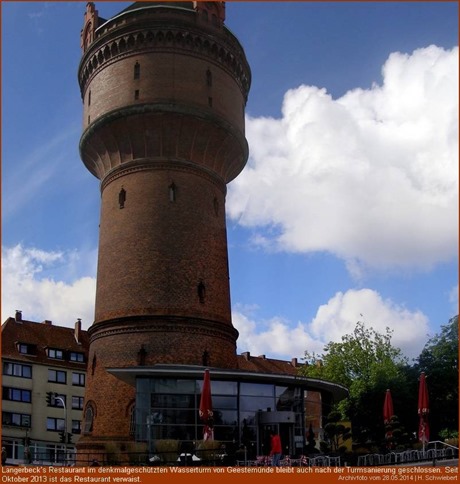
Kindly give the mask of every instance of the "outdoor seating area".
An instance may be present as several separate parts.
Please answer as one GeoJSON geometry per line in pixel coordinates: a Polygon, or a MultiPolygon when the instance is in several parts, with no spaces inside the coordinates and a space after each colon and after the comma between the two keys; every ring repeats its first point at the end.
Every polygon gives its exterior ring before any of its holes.
{"type": "Polygon", "coordinates": [[[440,442],[430,442],[434,447],[421,450],[416,450],[412,449],[399,452],[390,452],[386,454],[372,453],[359,456],[357,463],[358,466],[376,466],[395,465],[409,463],[428,461],[446,459],[458,459],[458,448],[439,441],[440,442]]]}
{"type": "MultiPolygon", "coordinates": [[[[307,467],[318,466],[326,467],[333,466],[333,467],[342,465],[340,456],[330,456],[320,454],[322,455],[308,456],[302,455],[298,457],[283,456],[283,457],[280,461],[280,466],[291,466],[298,467],[303,466],[307,467]]],[[[244,461],[240,460],[236,461],[238,466],[270,466],[272,461],[270,456],[258,456],[253,460],[248,460],[244,461]]]]}
{"type": "MultiPolygon", "coordinates": [[[[309,456],[303,455],[296,457],[284,456],[280,461],[280,466],[311,467],[315,466],[328,467],[333,467],[345,465],[370,466],[378,466],[401,465],[420,462],[443,460],[458,459],[459,452],[457,447],[445,443],[440,441],[429,442],[425,449],[409,449],[402,451],[394,451],[386,453],[371,453],[358,456],[355,464],[347,463],[340,456],[319,454],[309,456]]],[[[242,460],[237,460],[236,464],[239,466],[271,466],[271,456],[258,456],[254,459],[242,460]]]]}

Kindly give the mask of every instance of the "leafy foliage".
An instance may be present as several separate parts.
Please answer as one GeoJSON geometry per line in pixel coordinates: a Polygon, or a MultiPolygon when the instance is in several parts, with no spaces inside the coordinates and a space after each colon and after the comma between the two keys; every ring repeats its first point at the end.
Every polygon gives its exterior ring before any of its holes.
{"type": "Polygon", "coordinates": [[[372,328],[366,328],[362,322],[358,322],[352,334],[343,335],[341,343],[331,342],[324,347],[324,354],[318,355],[307,351],[304,356],[308,366],[303,368],[302,372],[305,376],[326,379],[347,386],[350,390],[350,395],[358,395],[366,389],[383,380],[390,381],[399,376],[400,366],[406,363],[406,359],[402,355],[401,351],[391,345],[391,338],[392,332],[388,327],[385,334],[380,334],[372,328]],[[318,365],[318,361],[323,362],[318,365]]]}
{"type": "Polygon", "coordinates": [[[430,424],[432,440],[458,430],[458,316],[454,316],[447,325],[441,327],[441,332],[430,339],[414,365],[410,366],[399,349],[392,346],[391,341],[392,333],[388,327],[383,335],[372,328],[366,328],[363,322],[357,323],[353,332],[343,336],[341,342],[331,342],[326,345],[322,354],[305,352],[306,366],[301,369],[301,374],[308,377],[323,379],[344,385],[349,389],[349,397],[339,403],[336,407],[344,420],[350,420],[352,424],[354,441],[361,444],[379,443],[384,446],[385,429],[382,415],[384,396],[387,388],[391,388],[395,411],[399,417],[392,423],[394,444],[407,445],[417,430],[418,424],[417,408],[418,380],[421,371],[426,372],[430,397],[430,424]]]}
{"type": "Polygon", "coordinates": [[[352,421],[355,439],[366,440],[370,438],[376,438],[378,434],[384,435],[383,422],[376,426],[376,415],[381,415],[381,408],[377,409],[382,403],[382,395],[388,387],[405,383],[405,374],[403,370],[407,363],[400,350],[391,345],[391,337],[392,333],[388,327],[385,334],[380,334],[372,328],[366,328],[362,322],[357,322],[353,333],[344,335],[340,343],[330,342],[324,347],[324,354],[319,355],[306,352],[306,360],[308,365],[300,371],[304,376],[323,379],[344,385],[349,389],[349,398],[339,403],[338,408],[341,412],[344,419],[352,421]]]}
{"type": "Polygon", "coordinates": [[[332,411],[327,417],[327,422],[324,428],[324,430],[326,441],[321,444],[324,451],[337,453],[336,452],[346,451],[346,447],[342,445],[345,441],[351,438],[351,431],[350,427],[346,427],[341,421],[341,413],[337,411],[332,411]]]}
{"type": "Polygon", "coordinates": [[[430,414],[429,419],[432,437],[436,435],[441,436],[440,431],[455,432],[458,428],[458,315],[449,320],[448,324],[441,327],[441,332],[430,339],[426,344],[418,359],[417,368],[419,373],[423,370],[426,374],[430,400],[430,414]]]}
{"type": "Polygon", "coordinates": [[[410,442],[412,440],[409,434],[401,424],[399,420],[398,416],[394,415],[386,426],[386,446],[387,450],[397,450],[401,448],[404,449],[410,442]]]}

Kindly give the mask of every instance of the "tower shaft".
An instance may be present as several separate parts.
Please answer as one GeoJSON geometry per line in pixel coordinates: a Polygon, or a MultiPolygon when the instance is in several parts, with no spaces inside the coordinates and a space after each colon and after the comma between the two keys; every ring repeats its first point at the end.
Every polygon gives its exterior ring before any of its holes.
{"type": "Polygon", "coordinates": [[[94,449],[107,439],[130,440],[130,420],[127,416],[135,406],[135,388],[111,375],[111,369],[145,367],[161,364],[208,365],[223,368],[236,368],[236,341],[238,334],[231,321],[225,206],[226,184],[238,175],[246,163],[248,150],[244,134],[244,112],[250,81],[249,67],[239,41],[224,27],[224,2],[137,2],[107,21],[101,21],[93,4],[88,3],[82,35],[83,56],[79,68],[79,81],[84,107],[84,129],[80,143],[81,157],[88,170],[101,180],[101,207],[95,320],[90,329],[90,348],[85,406],[85,430],[79,449],[94,449]]]}

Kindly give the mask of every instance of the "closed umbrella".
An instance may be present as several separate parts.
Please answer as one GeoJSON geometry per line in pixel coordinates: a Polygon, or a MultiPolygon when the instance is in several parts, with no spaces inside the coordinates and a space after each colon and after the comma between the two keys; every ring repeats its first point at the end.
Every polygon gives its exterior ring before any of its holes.
{"type": "Polygon", "coordinates": [[[211,389],[210,374],[208,369],[206,369],[204,375],[203,386],[200,400],[199,413],[200,417],[204,424],[203,435],[203,440],[213,440],[213,415],[212,404],[211,389]]]}
{"type": "Polygon", "coordinates": [[[394,414],[392,397],[390,389],[387,389],[386,391],[383,409],[383,413],[384,421],[385,424],[389,424],[391,422],[391,418],[394,414]]]}
{"type": "Polygon", "coordinates": [[[429,409],[429,401],[428,390],[426,382],[426,377],[423,371],[420,376],[419,383],[418,407],[419,423],[419,430],[418,435],[419,439],[423,444],[423,452],[425,449],[425,444],[429,442],[429,435],[430,435],[428,419],[429,409]]]}
{"type": "Polygon", "coordinates": [[[384,422],[386,430],[385,437],[388,442],[387,446],[391,448],[391,444],[390,440],[392,436],[391,419],[394,414],[392,397],[390,389],[387,389],[386,391],[383,408],[383,414],[384,422]]]}

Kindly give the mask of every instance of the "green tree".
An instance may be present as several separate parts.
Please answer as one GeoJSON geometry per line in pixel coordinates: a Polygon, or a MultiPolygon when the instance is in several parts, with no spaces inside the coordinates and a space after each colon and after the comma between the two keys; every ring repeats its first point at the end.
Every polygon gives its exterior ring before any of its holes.
{"type": "Polygon", "coordinates": [[[327,417],[327,422],[324,427],[325,441],[320,443],[323,451],[328,452],[345,452],[346,448],[344,444],[345,441],[351,438],[351,431],[350,427],[346,427],[341,421],[341,413],[337,411],[331,411],[327,417]]]}
{"type": "Polygon", "coordinates": [[[411,436],[400,423],[398,416],[394,415],[390,420],[386,427],[387,434],[387,438],[385,440],[387,450],[391,450],[396,449],[403,448],[403,449],[407,447],[411,440],[411,436]]]}
{"type": "Polygon", "coordinates": [[[357,322],[353,333],[344,335],[341,342],[330,342],[325,346],[323,354],[305,353],[306,366],[302,368],[301,372],[304,376],[332,381],[348,387],[349,391],[349,397],[338,404],[337,408],[341,413],[343,419],[352,421],[353,436],[354,440],[363,442],[371,440],[381,442],[384,438],[385,432],[382,415],[383,401],[386,389],[397,387],[402,388],[407,387],[407,360],[402,354],[400,349],[393,347],[391,343],[392,332],[388,327],[383,335],[372,328],[366,328],[363,322],[357,322]]]}
{"type": "Polygon", "coordinates": [[[366,328],[363,322],[357,322],[353,333],[344,335],[341,342],[330,342],[325,346],[323,354],[305,352],[305,359],[307,366],[302,369],[302,373],[306,376],[321,378],[333,381],[349,387],[351,393],[358,393],[364,388],[382,380],[389,381],[397,377],[400,371],[400,365],[407,363],[407,359],[403,357],[400,349],[393,347],[391,343],[392,331],[387,327],[385,334],[379,333],[372,328],[366,328]]]}
{"type": "Polygon", "coordinates": [[[418,373],[424,371],[426,375],[430,401],[430,413],[429,417],[430,429],[430,440],[435,440],[446,433],[458,431],[458,388],[459,384],[458,375],[458,315],[449,320],[448,324],[441,327],[440,333],[429,339],[417,360],[416,368],[418,373]]]}

